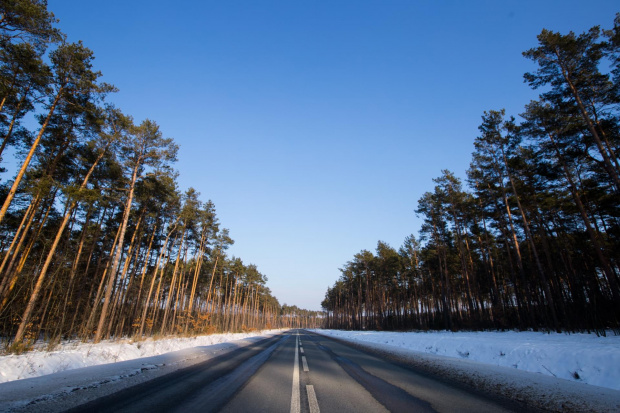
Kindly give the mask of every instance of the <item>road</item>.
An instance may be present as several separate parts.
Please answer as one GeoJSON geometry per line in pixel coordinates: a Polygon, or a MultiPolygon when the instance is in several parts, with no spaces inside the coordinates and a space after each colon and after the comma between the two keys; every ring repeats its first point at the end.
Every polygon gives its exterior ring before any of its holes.
{"type": "Polygon", "coordinates": [[[293,413],[344,412],[494,412],[523,411],[523,407],[450,384],[331,339],[303,330],[293,330],[234,351],[225,355],[155,379],[74,408],[70,412],[215,412],[288,412],[293,413]]]}

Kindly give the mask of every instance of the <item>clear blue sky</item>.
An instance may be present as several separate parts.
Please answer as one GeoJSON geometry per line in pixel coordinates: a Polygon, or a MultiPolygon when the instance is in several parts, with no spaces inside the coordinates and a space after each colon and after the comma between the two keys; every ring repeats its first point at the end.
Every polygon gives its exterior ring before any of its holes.
{"type": "Polygon", "coordinates": [[[432,179],[447,168],[464,177],[483,110],[506,108],[508,114],[518,115],[526,103],[538,95],[523,83],[522,74],[535,68],[520,53],[536,45],[536,35],[544,28],[562,32],[581,32],[596,24],[609,28],[620,5],[617,1],[507,1],[444,1],[286,0],[278,1],[48,0],[70,42],[81,40],[96,53],[96,68],[121,91],[111,99],[138,122],[148,117],[158,123],[165,136],[174,138],[181,146],[178,165],[181,189],[192,186],[215,203],[220,220],[236,242],[229,252],[256,266],[269,278],[268,285],[280,302],[318,310],[326,290],[340,275],[338,269],[362,249],[374,250],[379,239],[397,248],[408,234],[417,234],[420,224],[414,213],[420,195],[433,188],[432,179]]]}

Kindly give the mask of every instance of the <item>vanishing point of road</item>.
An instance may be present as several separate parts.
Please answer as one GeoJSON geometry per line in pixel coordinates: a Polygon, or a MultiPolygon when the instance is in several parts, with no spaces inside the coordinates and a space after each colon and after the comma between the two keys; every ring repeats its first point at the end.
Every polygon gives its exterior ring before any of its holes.
{"type": "Polygon", "coordinates": [[[385,359],[381,356],[357,349],[338,341],[303,330],[291,330],[218,357],[166,375],[76,407],[71,412],[270,412],[303,413],[390,412],[498,412],[524,411],[524,406],[483,394],[385,359]]]}

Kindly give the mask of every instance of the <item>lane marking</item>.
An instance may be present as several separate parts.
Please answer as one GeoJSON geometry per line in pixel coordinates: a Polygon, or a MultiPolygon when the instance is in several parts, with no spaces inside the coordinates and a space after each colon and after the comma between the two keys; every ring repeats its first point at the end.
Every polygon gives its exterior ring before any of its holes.
{"type": "Polygon", "coordinates": [[[313,385],[306,385],[307,392],[308,396],[309,406],[310,413],[320,413],[320,411],[317,400],[313,385]]]}
{"type": "Polygon", "coordinates": [[[306,372],[310,371],[309,370],[306,358],[305,356],[302,356],[303,371],[306,372]]]}
{"type": "Polygon", "coordinates": [[[300,347],[300,350],[301,354],[304,354],[304,350],[303,347],[300,347]]]}
{"type": "Polygon", "coordinates": [[[299,339],[297,332],[295,348],[294,367],[293,373],[292,392],[291,404],[290,413],[300,413],[300,391],[299,368],[299,357],[297,347],[298,349],[299,339]]]}

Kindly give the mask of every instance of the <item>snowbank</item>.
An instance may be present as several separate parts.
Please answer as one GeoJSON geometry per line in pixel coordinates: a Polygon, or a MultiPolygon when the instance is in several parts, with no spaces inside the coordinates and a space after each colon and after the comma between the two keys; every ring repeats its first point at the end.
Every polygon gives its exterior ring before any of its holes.
{"type": "Polygon", "coordinates": [[[277,332],[281,330],[270,330],[250,333],[218,334],[188,338],[173,338],[157,340],[148,339],[144,341],[134,342],[128,340],[118,341],[104,341],[97,344],[92,344],[77,342],[70,342],[59,345],[56,350],[49,352],[42,350],[37,350],[19,355],[12,355],[0,356],[0,383],[27,378],[36,377],[68,370],[153,356],[194,347],[214,345],[277,332]]]}
{"type": "Polygon", "coordinates": [[[382,332],[326,330],[316,330],[317,333],[350,341],[370,343],[437,355],[469,360],[497,366],[510,367],[521,370],[543,374],[576,382],[620,390],[620,336],[597,337],[593,334],[568,334],[524,332],[382,332]]]}
{"type": "MultiPolygon", "coordinates": [[[[317,333],[345,340],[379,353],[385,353],[388,358],[473,387],[488,394],[498,394],[546,411],[577,412],[585,411],[620,412],[620,336],[600,337],[581,334],[571,335],[515,332],[467,333],[434,332],[424,333],[356,332],[316,329],[317,333]]],[[[25,413],[47,411],[62,411],[213,358],[252,344],[282,330],[271,330],[246,334],[227,334],[137,342],[103,342],[98,344],[64,343],[53,352],[35,351],[21,355],[0,356],[0,407],[0,412],[25,413]]]]}

